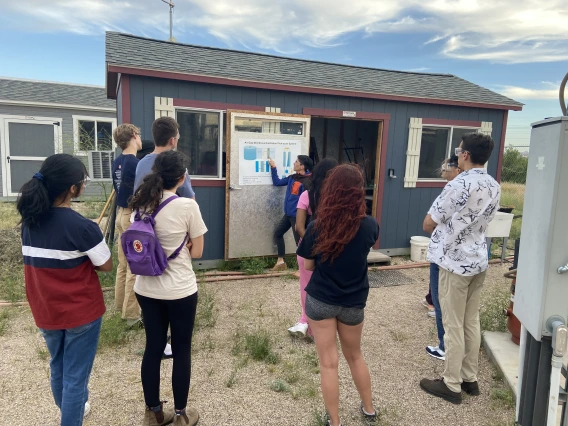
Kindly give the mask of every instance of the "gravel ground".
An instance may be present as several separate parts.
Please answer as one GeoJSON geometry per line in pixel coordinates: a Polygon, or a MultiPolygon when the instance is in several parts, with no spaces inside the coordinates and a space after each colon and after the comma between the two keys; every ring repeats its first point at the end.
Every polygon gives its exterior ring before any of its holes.
{"type": "MultiPolygon", "coordinates": [[[[272,278],[208,284],[207,291],[213,293],[217,317],[216,326],[197,331],[195,336],[192,378],[189,404],[196,407],[201,415],[200,425],[296,425],[315,426],[314,413],[323,411],[318,371],[314,363],[315,349],[313,344],[288,337],[285,328],[294,324],[299,312],[298,281],[287,278],[272,278]],[[268,330],[272,337],[274,350],[282,360],[276,365],[245,359],[242,355],[233,355],[236,333],[245,334],[259,329],[268,330]],[[277,379],[287,380],[286,391],[276,392],[270,388],[277,379]]],[[[480,386],[482,393],[479,397],[464,396],[464,403],[457,406],[426,394],[418,387],[421,377],[438,377],[443,369],[443,363],[428,356],[424,349],[426,345],[435,343],[435,324],[420,303],[427,289],[428,269],[402,270],[410,284],[371,289],[367,307],[363,346],[366,359],[372,375],[374,398],[381,415],[381,425],[410,425],[433,424],[438,426],[511,425],[515,411],[491,398],[491,388],[502,386],[493,380],[494,370],[484,353],[480,358],[480,386]]],[[[0,424],[58,425],[58,413],[50,393],[48,355],[27,308],[18,308],[0,342],[0,413],[0,424]]],[[[126,344],[118,348],[104,348],[97,356],[90,383],[92,410],[84,425],[140,425],[144,407],[139,371],[144,340],[143,333],[139,332],[126,344]]],[[[359,399],[346,364],[343,360],[340,364],[341,408],[343,425],[363,425],[358,413],[359,399]]],[[[496,285],[509,287],[509,281],[501,277],[508,267],[491,266],[484,292],[496,285]]],[[[162,398],[173,402],[169,384],[172,361],[167,359],[162,366],[162,398]]]]}

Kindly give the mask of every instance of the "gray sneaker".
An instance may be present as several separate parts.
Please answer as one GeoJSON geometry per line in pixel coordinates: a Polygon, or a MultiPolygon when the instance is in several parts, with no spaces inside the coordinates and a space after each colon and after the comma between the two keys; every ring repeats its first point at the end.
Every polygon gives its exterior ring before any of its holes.
{"type": "Polygon", "coordinates": [[[363,402],[361,402],[360,409],[361,413],[363,416],[365,420],[368,425],[373,425],[377,423],[378,419],[378,415],[376,409],[373,414],[369,414],[365,412],[363,406],[363,402]]]}

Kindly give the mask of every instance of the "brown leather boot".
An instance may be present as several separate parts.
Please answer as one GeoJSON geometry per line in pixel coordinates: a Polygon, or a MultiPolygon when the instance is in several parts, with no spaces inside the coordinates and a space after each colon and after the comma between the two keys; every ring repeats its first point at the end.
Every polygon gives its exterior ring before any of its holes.
{"type": "Polygon", "coordinates": [[[170,408],[164,409],[163,405],[165,401],[160,403],[160,410],[156,412],[152,411],[149,407],[146,407],[145,415],[142,426],[160,426],[167,425],[171,424],[174,418],[174,410],[170,408]]]}
{"type": "Polygon", "coordinates": [[[188,408],[181,413],[175,413],[174,421],[172,426],[196,426],[199,420],[199,416],[198,411],[194,408],[188,408]]]}

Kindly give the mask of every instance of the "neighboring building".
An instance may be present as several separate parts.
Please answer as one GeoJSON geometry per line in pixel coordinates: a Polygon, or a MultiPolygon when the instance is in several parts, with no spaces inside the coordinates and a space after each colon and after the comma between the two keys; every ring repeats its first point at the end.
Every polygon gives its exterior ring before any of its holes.
{"type": "Polygon", "coordinates": [[[488,164],[488,172],[499,180],[508,110],[522,110],[523,104],[452,75],[393,71],[327,63],[167,42],[112,32],[106,34],[106,67],[107,97],[117,100],[118,123],[131,122],[142,129],[143,137],[149,140],[153,119],[165,115],[175,117],[181,125],[179,150],[189,156],[188,170],[207,226],[205,259],[211,260],[274,253],[270,241],[275,215],[281,214],[282,190],[265,186],[248,186],[239,179],[239,153],[237,143],[259,139],[301,140],[304,153],[320,157],[334,157],[341,162],[349,161],[364,165],[366,175],[369,210],[381,225],[379,248],[383,252],[392,255],[408,253],[410,236],[423,235],[422,221],[432,202],[446,183],[438,177],[437,170],[466,132],[477,131],[492,135],[497,146],[488,164]]]}
{"type": "Polygon", "coordinates": [[[43,160],[51,154],[63,152],[78,155],[86,164],[93,182],[86,190],[86,196],[102,196],[105,188],[108,195],[112,189],[110,177],[110,167],[114,153],[114,147],[112,141],[112,131],[116,126],[116,103],[106,98],[105,87],[29,80],[10,78],[0,78],[0,154],[1,158],[0,179],[0,199],[14,199],[23,183],[29,179],[39,168],[43,160]]]}

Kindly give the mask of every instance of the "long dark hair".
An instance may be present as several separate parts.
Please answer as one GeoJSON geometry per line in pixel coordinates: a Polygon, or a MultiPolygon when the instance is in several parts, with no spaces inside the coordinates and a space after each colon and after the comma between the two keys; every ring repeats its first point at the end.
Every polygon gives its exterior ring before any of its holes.
{"type": "Polygon", "coordinates": [[[166,151],[157,156],[153,165],[151,174],[147,175],[129,202],[132,209],[139,209],[151,214],[159,206],[164,190],[168,190],[174,188],[186,172],[186,168],[184,164],[184,157],[181,153],[174,151],[166,151]]]}
{"type": "Polygon", "coordinates": [[[38,173],[21,187],[16,206],[21,218],[21,222],[24,226],[31,227],[35,227],[39,225],[43,217],[53,205],[54,201],[63,195],[66,195],[72,186],[76,187],[77,194],[79,193],[87,172],[85,165],[77,158],[68,154],[56,154],[47,158],[43,163],[38,173]]]}
{"type": "Polygon", "coordinates": [[[312,220],[314,220],[316,215],[316,211],[323,183],[329,171],[338,165],[338,162],[334,159],[329,158],[325,158],[318,162],[314,168],[312,173],[311,180],[308,193],[309,203],[310,209],[312,213],[312,220]]]}
{"type": "Polygon", "coordinates": [[[333,262],[342,252],[344,248],[355,236],[358,231],[361,221],[366,215],[364,180],[361,170],[356,166],[349,164],[343,164],[332,169],[324,182],[318,207],[318,216],[315,222],[315,229],[317,233],[317,237],[313,255],[321,254],[324,262],[329,259],[333,262]]]}

